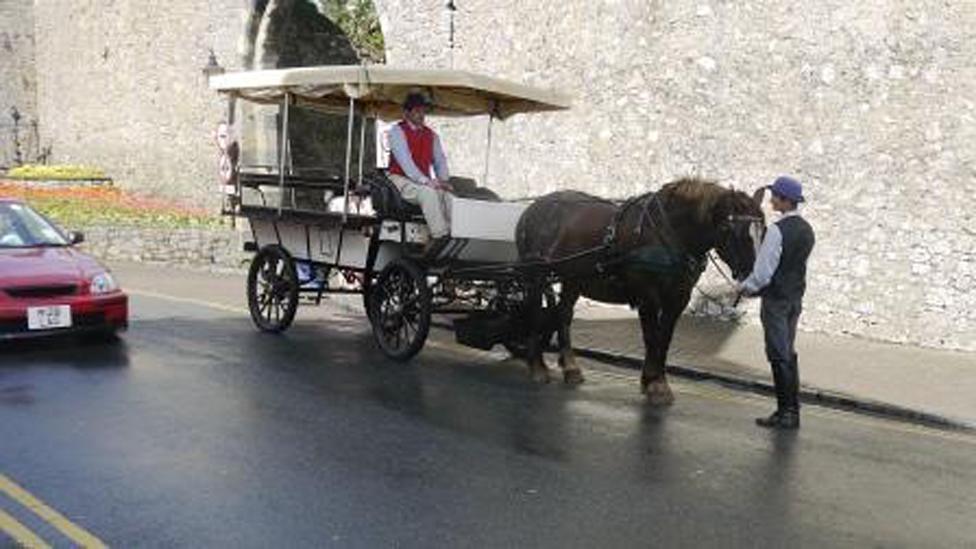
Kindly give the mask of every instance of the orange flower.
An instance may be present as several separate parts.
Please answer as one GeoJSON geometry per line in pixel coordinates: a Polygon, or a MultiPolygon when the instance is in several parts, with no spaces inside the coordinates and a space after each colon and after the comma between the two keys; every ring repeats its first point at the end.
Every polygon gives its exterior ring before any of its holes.
{"type": "Polygon", "coordinates": [[[32,187],[18,182],[0,181],[0,197],[17,198],[31,203],[42,210],[70,208],[74,212],[114,212],[133,218],[161,216],[184,218],[212,218],[214,214],[202,208],[188,206],[169,200],[125,191],[116,187],[100,186],[32,187]]]}

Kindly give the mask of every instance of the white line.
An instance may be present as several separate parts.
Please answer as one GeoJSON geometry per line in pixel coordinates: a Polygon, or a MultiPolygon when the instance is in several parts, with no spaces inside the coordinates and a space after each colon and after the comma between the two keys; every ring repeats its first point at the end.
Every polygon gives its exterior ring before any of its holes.
{"type": "Polygon", "coordinates": [[[238,314],[250,314],[247,309],[199,299],[174,296],[147,290],[126,288],[126,291],[131,295],[167,300],[175,302],[196,305],[226,312],[232,312],[238,314]]]}

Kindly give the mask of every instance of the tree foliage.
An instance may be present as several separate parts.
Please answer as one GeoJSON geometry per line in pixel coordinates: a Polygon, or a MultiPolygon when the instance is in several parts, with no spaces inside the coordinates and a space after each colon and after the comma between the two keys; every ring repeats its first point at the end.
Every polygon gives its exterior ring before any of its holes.
{"type": "Polygon", "coordinates": [[[350,40],[363,60],[372,63],[381,63],[385,61],[385,46],[381,26],[372,0],[317,0],[323,14],[340,27],[350,40]]]}

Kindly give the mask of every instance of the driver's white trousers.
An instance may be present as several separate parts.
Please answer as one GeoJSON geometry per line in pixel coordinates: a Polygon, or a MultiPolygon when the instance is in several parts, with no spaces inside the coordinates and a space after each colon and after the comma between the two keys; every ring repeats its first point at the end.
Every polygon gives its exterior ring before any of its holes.
{"type": "Polygon", "coordinates": [[[397,174],[389,174],[389,178],[399,190],[405,201],[418,205],[421,209],[433,239],[450,235],[450,217],[452,195],[448,192],[414,182],[408,178],[397,174]]]}

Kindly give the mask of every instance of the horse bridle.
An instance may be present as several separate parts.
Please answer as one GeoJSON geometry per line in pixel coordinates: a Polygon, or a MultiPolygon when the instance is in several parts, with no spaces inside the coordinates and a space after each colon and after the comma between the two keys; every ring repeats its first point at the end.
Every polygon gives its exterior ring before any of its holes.
{"type": "Polygon", "coordinates": [[[737,228],[744,223],[748,223],[750,234],[753,238],[754,248],[754,253],[758,256],[758,249],[762,239],[762,234],[764,219],[759,216],[744,214],[730,214],[722,225],[726,230],[726,239],[724,243],[728,251],[733,257],[732,259],[737,262],[741,259],[738,255],[736,247],[727,245],[735,236],[737,228]]]}

